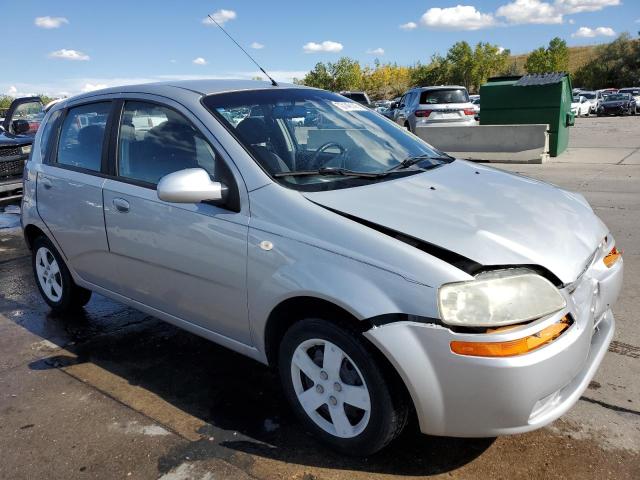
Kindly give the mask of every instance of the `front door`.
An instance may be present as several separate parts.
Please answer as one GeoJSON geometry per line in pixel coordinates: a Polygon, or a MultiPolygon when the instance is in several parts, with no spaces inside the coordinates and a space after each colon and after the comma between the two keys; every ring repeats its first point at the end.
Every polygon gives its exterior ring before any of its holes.
{"type": "Polygon", "coordinates": [[[152,102],[131,100],[124,103],[119,129],[115,178],[106,180],[103,188],[105,220],[112,262],[121,273],[118,293],[166,313],[243,343],[250,344],[246,286],[248,213],[231,204],[180,204],[164,202],[157,198],[156,186],[160,178],[169,173],[187,168],[204,168],[217,181],[223,182],[229,189],[229,198],[238,198],[237,183],[229,167],[207,139],[176,105],[169,106],[152,102]]]}

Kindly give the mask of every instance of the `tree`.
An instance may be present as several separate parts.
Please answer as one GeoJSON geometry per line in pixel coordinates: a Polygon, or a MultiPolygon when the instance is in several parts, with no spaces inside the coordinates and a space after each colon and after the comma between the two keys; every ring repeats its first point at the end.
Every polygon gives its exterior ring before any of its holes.
{"type": "Polygon", "coordinates": [[[465,40],[454,44],[447,53],[446,60],[448,67],[449,79],[450,83],[462,85],[468,89],[472,86],[473,73],[475,62],[473,52],[470,46],[465,40]]]}
{"type": "Polygon", "coordinates": [[[612,42],[597,48],[595,57],[577,70],[574,77],[574,84],[579,85],[584,88],[596,89],[617,86],[636,85],[640,84],[640,39],[632,39],[629,34],[625,33],[612,42]]]}
{"type": "Polygon", "coordinates": [[[529,73],[538,73],[561,72],[568,70],[569,51],[566,42],[558,37],[554,37],[549,43],[548,48],[540,47],[529,54],[525,64],[525,70],[529,73]]]}
{"type": "Polygon", "coordinates": [[[479,42],[476,46],[473,53],[472,84],[472,91],[478,92],[481,85],[485,83],[489,77],[504,70],[507,64],[510,51],[488,43],[479,42]]]}

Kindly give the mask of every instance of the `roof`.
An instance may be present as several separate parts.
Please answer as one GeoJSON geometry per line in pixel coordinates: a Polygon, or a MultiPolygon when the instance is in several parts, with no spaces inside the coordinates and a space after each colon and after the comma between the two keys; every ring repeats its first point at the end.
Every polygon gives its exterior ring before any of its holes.
{"type": "Polygon", "coordinates": [[[278,87],[274,87],[270,81],[247,80],[235,79],[202,79],[200,80],[179,80],[119,86],[89,92],[72,97],[75,99],[109,93],[142,93],[159,94],[166,93],[167,88],[178,88],[190,91],[200,95],[204,95],[244,90],[270,89],[283,88],[309,88],[301,86],[287,83],[278,83],[278,87]]]}
{"type": "Polygon", "coordinates": [[[413,89],[417,90],[426,91],[432,90],[451,89],[466,89],[466,87],[458,85],[438,85],[436,86],[428,86],[416,87],[413,89]]]}

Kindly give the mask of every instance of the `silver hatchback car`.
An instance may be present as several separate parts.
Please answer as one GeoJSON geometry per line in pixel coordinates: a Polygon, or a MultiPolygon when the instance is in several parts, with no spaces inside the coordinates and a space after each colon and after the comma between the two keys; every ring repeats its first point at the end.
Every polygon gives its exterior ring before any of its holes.
{"type": "Polygon", "coordinates": [[[33,268],[40,293],[53,310],[64,311],[84,307],[93,292],[108,296],[278,369],[285,394],[304,426],[329,445],[347,454],[368,455],[392,441],[415,414],[423,433],[454,436],[490,436],[529,431],[557,419],[577,401],[600,364],[615,331],[611,308],[621,289],[623,262],[612,236],[582,196],[542,182],[449,157],[372,110],[336,94],[316,89],[251,81],[190,81],[114,88],[73,97],[51,107],[37,136],[26,169],[22,221],[25,238],[33,253],[33,268]]]}

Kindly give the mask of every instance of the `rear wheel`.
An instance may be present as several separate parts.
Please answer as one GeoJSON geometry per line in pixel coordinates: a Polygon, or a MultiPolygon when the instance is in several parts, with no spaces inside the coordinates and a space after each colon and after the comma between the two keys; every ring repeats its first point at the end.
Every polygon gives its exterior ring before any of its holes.
{"type": "Polygon", "coordinates": [[[295,412],[307,429],[329,446],[345,454],[361,456],[368,455],[380,450],[400,434],[406,424],[409,410],[401,387],[394,385],[395,379],[389,374],[384,374],[385,366],[376,360],[377,353],[364,340],[359,333],[339,326],[323,319],[305,319],[293,325],[286,333],[280,346],[279,369],[284,391],[295,412]]]}
{"type": "Polygon", "coordinates": [[[32,265],[38,288],[43,298],[53,311],[64,312],[80,309],[90,300],[92,292],[76,285],[63,259],[51,242],[45,236],[40,236],[33,242],[32,265]]]}

